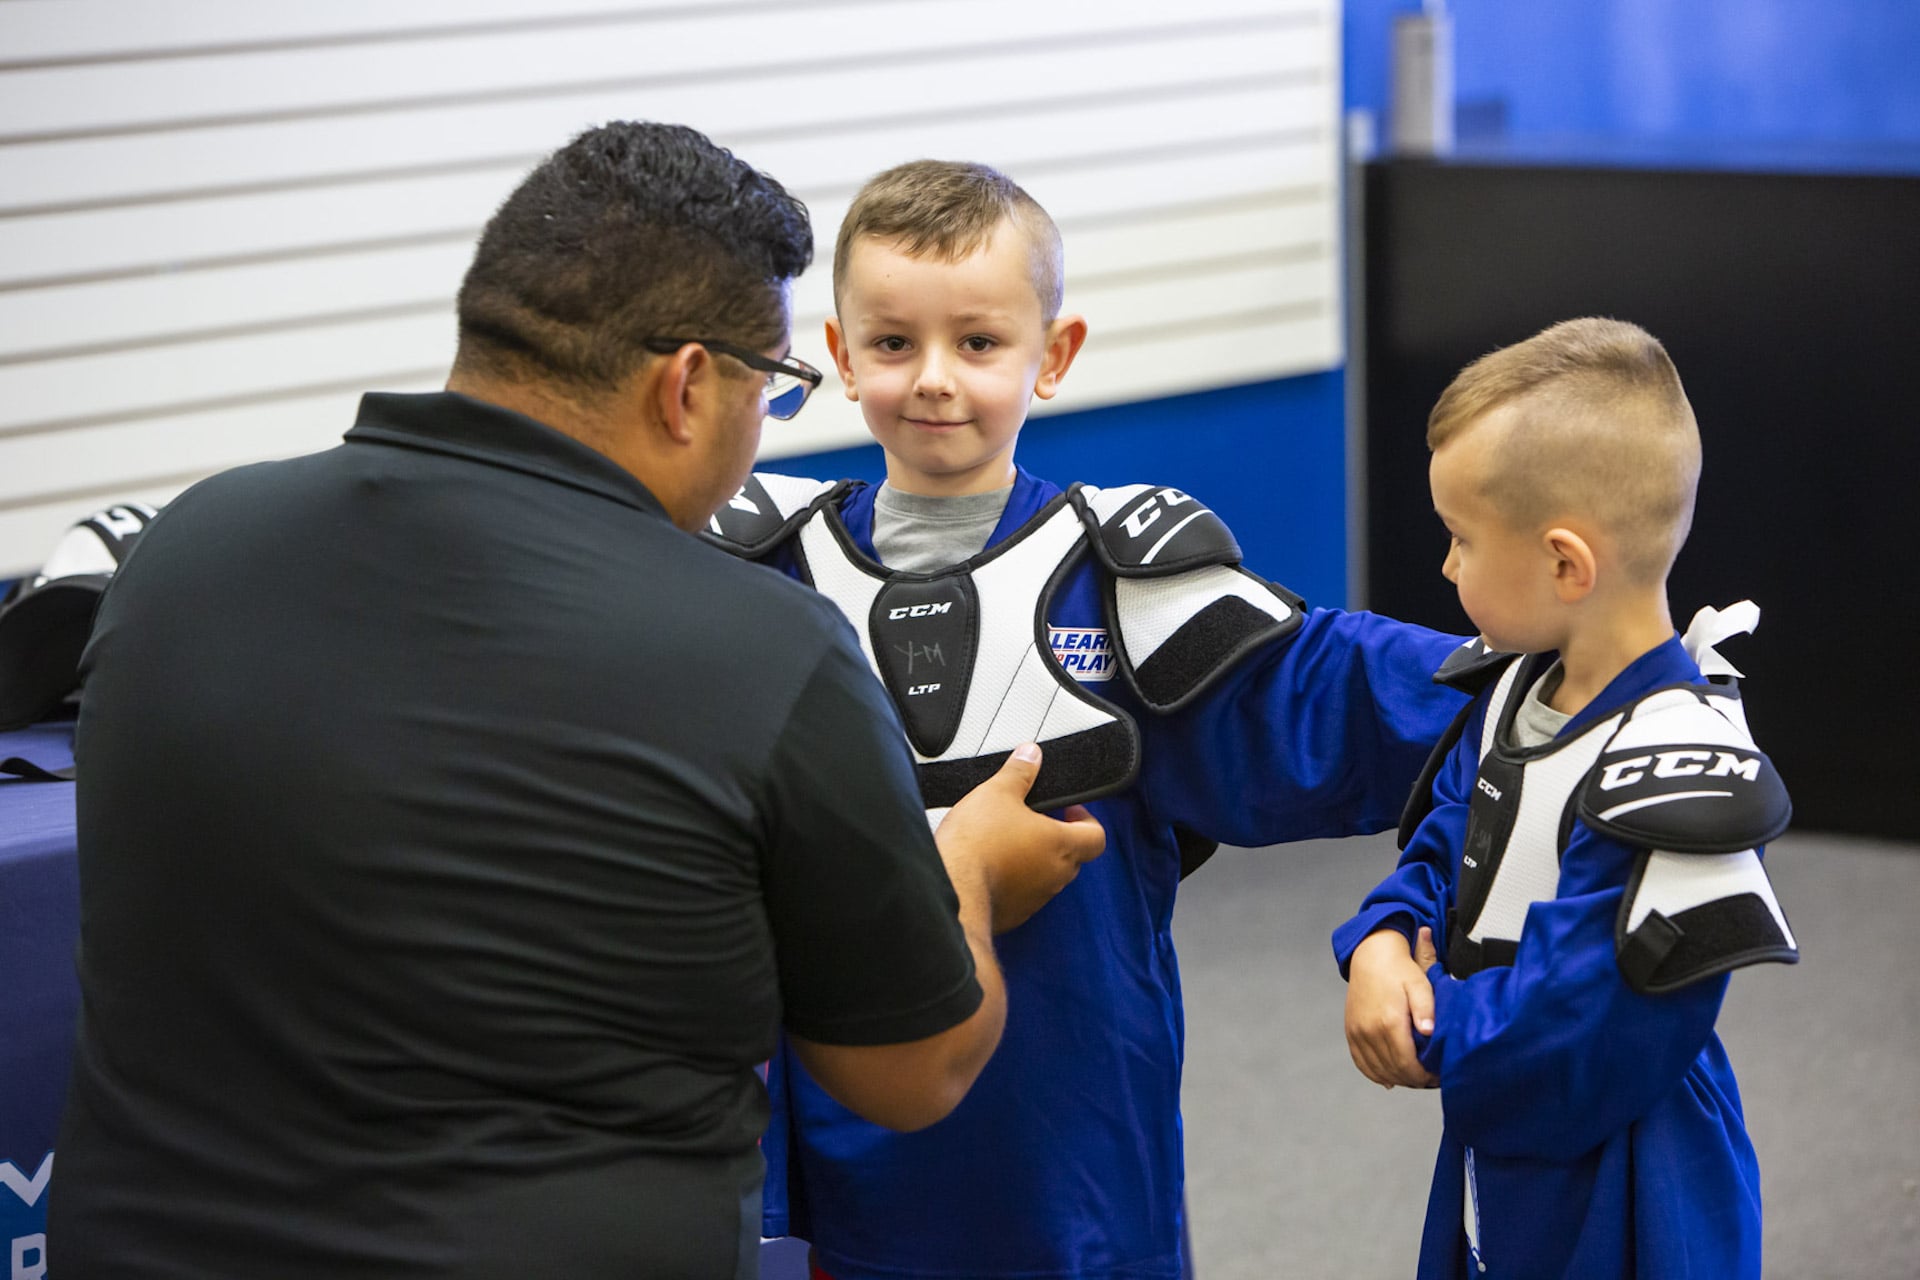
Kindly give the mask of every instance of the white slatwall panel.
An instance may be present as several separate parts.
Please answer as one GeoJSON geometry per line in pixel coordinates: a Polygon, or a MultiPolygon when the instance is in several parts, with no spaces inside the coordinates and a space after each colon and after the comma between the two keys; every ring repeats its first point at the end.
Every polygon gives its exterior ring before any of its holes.
{"type": "MultiPolygon", "coordinates": [[[[820,262],[796,287],[796,352],[824,368],[831,237],[858,183],[882,167],[921,156],[982,160],[1007,169],[1055,214],[1068,244],[1067,306],[1088,315],[1093,336],[1051,412],[1330,367],[1340,359],[1337,192],[1338,0],[972,0],[548,0],[331,0],[326,4],[262,4],[254,0],[8,0],[0,5],[0,576],[35,566],[67,523],[112,499],[164,501],[193,480],[234,464],[328,447],[348,425],[360,390],[437,387],[454,347],[451,301],[481,222],[534,162],[582,128],[616,117],[685,120],[777,176],[813,209],[820,262]]],[[[831,380],[797,421],[768,425],[767,453],[797,453],[865,441],[857,412],[831,380]]]]}

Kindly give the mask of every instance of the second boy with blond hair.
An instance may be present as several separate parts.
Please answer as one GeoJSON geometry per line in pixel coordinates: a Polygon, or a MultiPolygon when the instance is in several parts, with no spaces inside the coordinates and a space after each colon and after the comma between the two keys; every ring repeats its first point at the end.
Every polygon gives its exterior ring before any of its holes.
{"type": "Polygon", "coordinates": [[[1791,814],[1784,787],[1748,735],[1732,674],[1712,645],[1758,620],[1753,606],[1701,611],[1682,639],[1670,619],[1666,576],[1691,522],[1701,452],[1694,416],[1665,348],[1637,325],[1587,317],[1562,323],[1470,364],[1440,398],[1428,425],[1433,502],[1451,537],[1443,569],[1491,651],[1461,652],[1440,677],[1477,697],[1407,815],[1399,866],[1334,935],[1335,956],[1350,979],[1346,1030],[1355,1064],[1377,1084],[1439,1085],[1445,1124],[1418,1264],[1421,1280],[1641,1277],[1759,1280],[1761,1235],[1759,1177],[1730,1063],[1712,1028],[1733,967],[1798,956],[1758,855],[1791,814]]]}
{"type": "Polygon", "coordinates": [[[1062,312],[1061,242],[1050,217],[1012,181],[985,166],[922,161],[879,174],[856,197],[838,239],[830,345],[843,382],[886,454],[887,481],[876,487],[757,475],[715,526],[728,545],[799,575],[840,604],[900,711],[928,807],[936,813],[1022,739],[1041,741],[1046,759],[1031,799],[1043,809],[1084,801],[1106,828],[1109,850],[1041,913],[999,939],[1011,1011],[1000,1049],[952,1117],[920,1133],[889,1133],[841,1109],[786,1055],[773,1064],[776,1113],[767,1137],[769,1231],[812,1239],[818,1268],[838,1280],[915,1276],[1178,1277],[1182,1267],[1183,1172],[1179,1108],[1183,1019],[1170,922],[1178,879],[1219,842],[1250,846],[1375,830],[1391,823],[1422,759],[1461,701],[1426,678],[1458,640],[1370,615],[1317,609],[1243,569],[1228,528],[1196,499],[1164,485],[1061,489],[1019,469],[1012,456],[1032,398],[1054,396],[1088,332],[1083,319],[1062,312]]]}

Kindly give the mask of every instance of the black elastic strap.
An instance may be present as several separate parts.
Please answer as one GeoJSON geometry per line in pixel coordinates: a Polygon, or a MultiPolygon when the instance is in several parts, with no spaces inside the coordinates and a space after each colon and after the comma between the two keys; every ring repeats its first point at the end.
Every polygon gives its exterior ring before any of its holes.
{"type": "Polygon", "coordinates": [[[53,782],[66,782],[75,780],[76,773],[73,766],[50,770],[22,757],[9,757],[0,761],[0,774],[16,776],[30,781],[53,782]]]}

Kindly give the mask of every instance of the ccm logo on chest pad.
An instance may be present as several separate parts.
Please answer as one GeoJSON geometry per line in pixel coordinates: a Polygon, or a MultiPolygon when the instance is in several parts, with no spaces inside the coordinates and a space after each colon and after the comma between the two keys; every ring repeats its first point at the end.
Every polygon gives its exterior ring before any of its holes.
{"type": "Polygon", "coordinates": [[[938,756],[951,745],[964,712],[973,671],[980,617],[973,583],[964,575],[949,575],[930,581],[895,581],[884,586],[873,600],[869,628],[875,663],[901,714],[910,740],[923,755],[938,756]]]}

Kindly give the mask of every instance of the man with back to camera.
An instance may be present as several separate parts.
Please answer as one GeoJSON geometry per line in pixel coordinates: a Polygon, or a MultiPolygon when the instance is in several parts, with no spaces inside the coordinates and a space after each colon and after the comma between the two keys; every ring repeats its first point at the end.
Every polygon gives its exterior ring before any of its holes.
{"type": "Polygon", "coordinates": [[[242,468],[198,484],[164,511],[106,593],[88,654],[78,736],[82,1018],[49,1215],[48,1261],[64,1276],[742,1277],[755,1275],[766,1098],[757,1074],[782,1020],[811,1071],[853,1110],[897,1129],[926,1126],[955,1106],[998,1042],[1005,1000],[988,933],[1037,910],[1104,840],[1083,810],[1058,823],[1024,807],[1039,754],[1025,747],[929,834],[898,720],[834,608],[809,590],[687,537],[746,479],[764,412],[790,418],[820,375],[788,355],[788,283],[812,257],[806,210],[774,181],[683,127],[618,122],[587,132],[536,168],[488,223],[459,297],[460,347],[445,393],[367,396],[344,444],[322,454],[242,468]]]}

